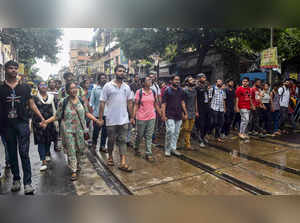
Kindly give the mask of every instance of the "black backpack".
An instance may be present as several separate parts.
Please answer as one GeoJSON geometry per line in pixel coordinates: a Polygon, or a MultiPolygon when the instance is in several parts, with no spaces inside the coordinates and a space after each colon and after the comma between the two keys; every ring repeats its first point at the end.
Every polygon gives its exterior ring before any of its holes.
{"type": "MultiPolygon", "coordinates": [[[[60,121],[64,119],[65,111],[67,105],[69,101],[69,96],[67,97],[63,100],[62,113],[62,115],[60,121]]],[[[84,106],[84,101],[80,98],[82,97],[78,97],[81,104],[84,106]]]]}
{"type": "MultiPolygon", "coordinates": [[[[142,89],[139,90],[139,96],[138,107],[139,109],[142,103],[141,101],[142,99],[143,94],[142,93],[142,89]]],[[[153,93],[155,101],[156,103],[156,92],[152,89],[151,89],[153,93]]]]}

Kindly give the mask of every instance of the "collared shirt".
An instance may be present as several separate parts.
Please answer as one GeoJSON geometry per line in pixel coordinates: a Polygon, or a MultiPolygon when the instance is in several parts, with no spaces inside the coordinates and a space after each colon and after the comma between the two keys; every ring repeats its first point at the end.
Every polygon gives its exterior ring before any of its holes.
{"type": "Polygon", "coordinates": [[[120,89],[114,81],[113,80],[107,83],[106,83],[103,89],[102,93],[100,97],[100,101],[104,101],[106,104],[106,125],[108,126],[121,125],[128,124],[129,122],[128,112],[127,108],[127,104],[129,100],[133,100],[133,97],[130,88],[127,84],[123,83],[121,84],[120,89]]]}
{"type": "Polygon", "coordinates": [[[211,109],[213,109],[215,111],[224,112],[224,105],[225,101],[224,100],[226,99],[226,95],[225,91],[221,88],[215,86],[209,90],[209,98],[212,99],[211,102],[211,109]]]}
{"type": "MultiPolygon", "coordinates": [[[[104,88],[99,85],[95,86],[97,87],[94,87],[91,93],[91,97],[90,98],[89,103],[93,110],[93,114],[95,117],[99,117],[99,112],[100,100],[103,89],[104,88]]],[[[106,109],[104,109],[104,117],[106,113],[106,109]]]]}

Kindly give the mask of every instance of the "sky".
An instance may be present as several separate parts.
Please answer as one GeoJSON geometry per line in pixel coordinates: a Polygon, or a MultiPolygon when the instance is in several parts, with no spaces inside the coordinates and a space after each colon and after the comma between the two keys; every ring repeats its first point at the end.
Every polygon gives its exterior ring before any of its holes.
{"type": "Polygon", "coordinates": [[[73,40],[87,40],[91,41],[93,36],[93,28],[63,28],[63,34],[62,39],[59,43],[59,45],[63,47],[61,51],[58,55],[59,60],[57,64],[51,64],[46,62],[42,60],[37,60],[37,64],[33,66],[40,69],[38,75],[42,77],[45,80],[47,80],[49,75],[58,73],[59,70],[64,66],[68,66],[69,64],[69,59],[70,41],[73,40]]]}

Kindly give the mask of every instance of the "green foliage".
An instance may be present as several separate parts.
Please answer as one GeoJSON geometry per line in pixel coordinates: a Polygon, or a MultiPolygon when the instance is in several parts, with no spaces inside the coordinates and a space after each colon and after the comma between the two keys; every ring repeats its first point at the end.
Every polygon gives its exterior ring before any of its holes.
{"type": "Polygon", "coordinates": [[[30,28],[7,28],[5,30],[10,37],[11,37],[12,41],[17,49],[18,53],[19,61],[25,63],[34,64],[36,58],[44,59],[48,62],[55,63],[57,62],[57,55],[61,48],[58,45],[58,40],[62,37],[62,32],[60,29],[30,28]]]}
{"type": "MultiPolygon", "coordinates": [[[[171,61],[178,55],[184,54],[186,51],[195,52],[198,56],[198,66],[201,67],[207,52],[211,49],[216,49],[220,52],[228,50],[239,55],[250,55],[258,57],[261,51],[270,47],[270,28],[255,28],[233,29],[212,28],[208,27],[192,28],[170,28],[151,28],[143,29],[139,28],[119,29],[115,31],[115,35],[120,43],[120,45],[126,56],[132,60],[151,59],[151,55],[155,54],[164,59],[171,61]]],[[[279,59],[282,61],[300,54],[300,28],[274,28],[274,41],[273,45],[278,47],[279,59]]]]}

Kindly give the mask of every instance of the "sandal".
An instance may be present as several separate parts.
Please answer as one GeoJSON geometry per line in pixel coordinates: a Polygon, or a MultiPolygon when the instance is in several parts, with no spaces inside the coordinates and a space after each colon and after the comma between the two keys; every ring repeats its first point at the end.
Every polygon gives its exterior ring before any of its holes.
{"type": "Polygon", "coordinates": [[[155,162],[155,161],[152,155],[145,155],[145,159],[150,162],[152,163],[155,162]]]}
{"type": "Polygon", "coordinates": [[[100,147],[99,152],[108,153],[108,150],[105,148],[101,148],[100,147]]]}
{"type": "Polygon", "coordinates": [[[126,165],[120,165],[118,168],[123,171],[126,172],[130,173],[131,171],[132,173],[132,168],[131,170],[129,166],[125,164],[126,165]]]}
{"type": "Polygon", "coordinates": [[[109,166],[114,166],[114,162],[113,159],[108,159],[107,164],[109,166]]]}
{"type": "Polygon", "coordinates": [[[140,157],[141,156],[141,152],[137,150],[135,150],[135,156],[140,157]]]}
{"type": "Polygon", "coordinates": [[[77,179],[77,173],[75,172],[73,172],[71,176],[71,181],[76,181],[77,179]]]}
{"type": "Polygon", "coordinates": [[[192,147],[186,147],[185,149],[189,151],[195,151],[196,149],[192,147]]]}

